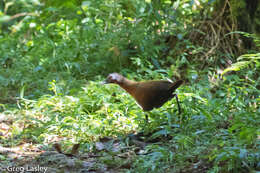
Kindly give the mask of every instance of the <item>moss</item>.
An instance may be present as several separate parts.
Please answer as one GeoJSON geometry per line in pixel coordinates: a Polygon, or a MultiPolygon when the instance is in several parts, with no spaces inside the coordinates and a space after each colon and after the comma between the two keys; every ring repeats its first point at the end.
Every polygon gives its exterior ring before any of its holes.
{"type": "MultiPolygon", "coordinates": [[[[231,13],[232,17],[237,18],[239,16],[245,16],[243,15],[247,14],[246,7],[246,1],[244,0],[230,0],[229,3],[231,9],[232,15],[231,13]]],[[[227,0],[219,0],[215,2],[215,8],[217,12],[218,10],[218,12],[223,8],[226,1],[227,0]]]]}
{"type": "Polygon", "coordinates": [[[254,22],[254,32],[258,35],[260,36],[260,3],[259,3],[256,11],[255,14],[253,24],[254,22]]]}
{"type": "Polygon", "coordinates": [[[246,4],[245,0],[231,0],[230,3],[231,8],[233,17],[237,17],[236,18],[245,14],[247,14],[246,9],[246,4]]]}

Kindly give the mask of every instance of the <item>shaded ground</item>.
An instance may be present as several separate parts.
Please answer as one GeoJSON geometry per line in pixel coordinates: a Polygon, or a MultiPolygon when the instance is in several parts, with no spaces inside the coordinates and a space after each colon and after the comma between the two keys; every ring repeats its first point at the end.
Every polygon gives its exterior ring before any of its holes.
{"type": "Polygon", "coordinates": [[[7,117],[1,114],[0,119],[0,133],[1,141],[6,142],[2,147],[0,144],[0,172],[45,172],[49,173],[64,172],[104,172],[110,173],[115,172],[119,172],[124,166],[128,164],[131,157],[129,152],[123,153],[118,154],[121,149],[119,147],[120,144],[118,143],[113,144],[112,148],[104,145],[109,145],[113,143],[109,142],[104,143],[100,142],[96,143],[96,149],[99,154],[89,153],[82,153],[78,154],[75,150],[73,154],[66,154],[60,153],[61,148],[60,144],[56,143],[54,145],[50,145],[34,144],[30,142],[20,142],[20,144],[16,144],[9,141],[12,140],[16,141],[11,134],[11,130],[13,122],[12,117],[7,117]],[[109,157],[105,154],[110,149],[117,153],[113,158],[109,157]],[[103,163],[107,161],[109,162],[107,164],[103,163]],[[112,160],[110,165],[109,160],[112,160]],[[113,161],[117,160],[117,162],[113,161]]]}
{"type": "MultiPolygon", "coordinates": [[[[82,173],[86,172],[91,173],[104,173],[125,172],[133,167],[133,163],[139,156],[149,154],[146,147],[154,142],[158,142],[158,140],[148,142],[144,142],[134,137],[130,139],[118,139],[106,138],[100,139],[100,141],[95,143],[91,152],[90,153],[85,144],[81,144],[79,153],[78,147],[73,146],[65,147],[60,144],[63,139],[59,138],[55,138],[55,142],[51,141],[46,145],[23,141],[14,139],[17,137],[12,136],[11,127],[12,129],[13,119],[9,116],[0,115],[0,135],[3,146],[0,145],[0,169],[2,173],[13,172],[42,172],[51,173],[62,172],[69,173],[73,172],[82,173]],[[18,143],[13,141],[20,141],[18,143]]],[[[209,165],[202,161],[195,163],[191,163],[190,167],[186,168],[186,170],[194,172],[204,172],[208,169],[209,165]]],[[[168,140],[167,138],[162,140],[168,140]]]]}

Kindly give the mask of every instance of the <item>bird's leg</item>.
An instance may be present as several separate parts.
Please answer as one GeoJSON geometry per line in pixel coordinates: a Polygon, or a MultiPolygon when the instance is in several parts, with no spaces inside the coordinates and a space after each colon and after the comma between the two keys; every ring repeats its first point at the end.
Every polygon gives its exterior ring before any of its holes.
{"type": "Polygon", "coordinates": [[[178,98],[177,94],[175,94],[176,101],[178,106],[178,111],[180,115],[181,113],[181,109],[178,98]]]}
{"type": "Polygon", "coordinates": [[[141,136],[147,136],[145,135],[149,134],[150,130],[149,125],[150,127],[149,123],[149,119],[148,114],[146,111],[145,114],[144,127],[142,131],[144,131],[142,133],[144,134],[141,136]]]}
{"type": "MultiPolygon", "coordinates": [[[[175,96],[178,108],[179,116],[181,113],[181,109],[178,98],[177,94],[175,94],[175,96]]],[[[182,124],[182,115],[180,118],[180,124],[182,124]]]]}
{"type": "Polygon", "coordinates": [[[149,121],[147,113],[145,113],[145,118],[147,125],[149,122],[149,121]]]}

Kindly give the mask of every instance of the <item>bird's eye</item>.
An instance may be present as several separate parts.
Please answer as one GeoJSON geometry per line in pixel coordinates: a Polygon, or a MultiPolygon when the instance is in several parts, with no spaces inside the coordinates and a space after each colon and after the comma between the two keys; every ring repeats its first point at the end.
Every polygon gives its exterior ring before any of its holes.
{"type": "Polygon", "coordinates": [[[109,76],[108,79],[108,81],[113,82],[114,80],[112,76],[109,76]]]}

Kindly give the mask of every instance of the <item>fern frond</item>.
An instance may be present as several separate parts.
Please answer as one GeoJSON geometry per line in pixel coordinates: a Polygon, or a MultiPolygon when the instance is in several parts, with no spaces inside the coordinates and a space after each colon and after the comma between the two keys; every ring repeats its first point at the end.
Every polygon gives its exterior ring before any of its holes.
{"type": "Polygon", "coordinates": [[[233,64],[229,67],[225,69],[222,73],[222,75],[223,75],[228,72],[231,71],[238,71],[245,68],[249,67],[250,65],[255,63],[258,67],[260,64],[260,53],[256,53],[258,54],[247,54],[243,55],[238,58],[239,61],[233,64]]]}

